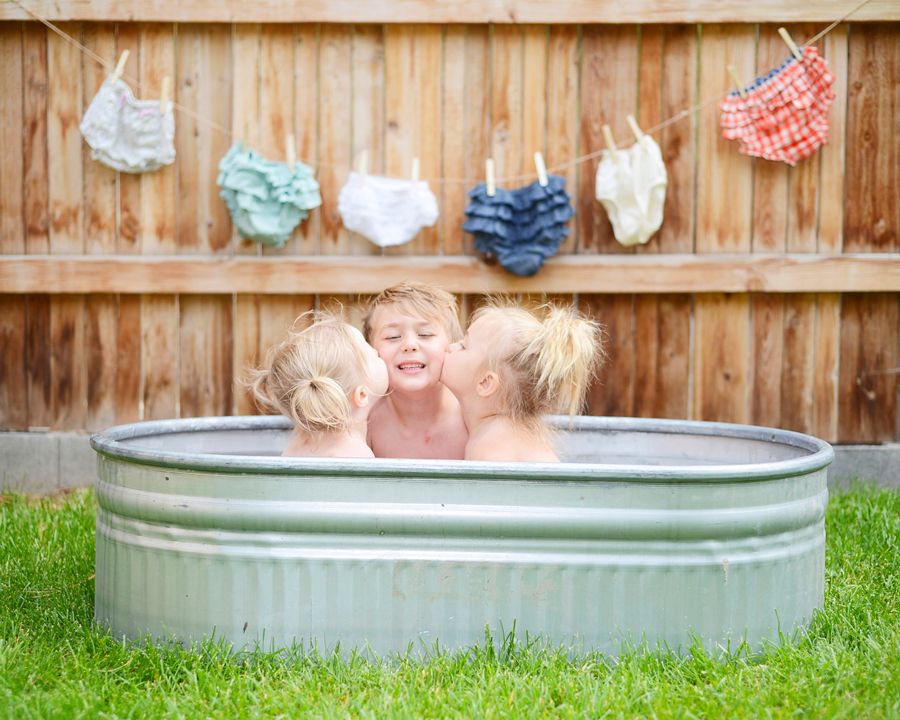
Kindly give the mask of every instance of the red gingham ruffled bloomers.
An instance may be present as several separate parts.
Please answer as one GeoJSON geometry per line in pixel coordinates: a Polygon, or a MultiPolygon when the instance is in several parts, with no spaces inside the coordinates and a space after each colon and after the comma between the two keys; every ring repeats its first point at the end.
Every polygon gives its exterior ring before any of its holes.
{"type": "Polygon", "coordinates": [[[770,160],[783,161],[792,166],[798,161],[812,155],[828,138],[828,111],[835,96],[832,86],[835,78],[828,70],[825,60],[819,56],[816,46],[803,48],[801,59],[792,58],[745,89],[745,99],[733,90],[720,104],[723,138],[739,140],[741,153],[770,160]]]}

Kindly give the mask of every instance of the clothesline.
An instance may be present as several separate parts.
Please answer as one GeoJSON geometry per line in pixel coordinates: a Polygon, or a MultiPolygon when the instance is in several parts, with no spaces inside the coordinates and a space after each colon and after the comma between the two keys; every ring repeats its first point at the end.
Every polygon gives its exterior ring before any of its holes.
{"type": "MultiPolygon", "coordinates": [[[[101,57],[66,33],[51,22],[31,9],[21,0],[12,0],[16,5],[95,61],[111,72],[114,68],[115,62],[101,57]]],[[[648,128],[643,129],[643,133],[653,135],[674,124],[714,104],[718,104],[724,95],[720,94],[695,104],[648,128]]],[[[242,139],[240,134],[176,102],[172,102],[173,108],[213,130],[228,136],[233,143],[242,139]]],[[[811,38],[799,45],[801,49],[815,43],[871,1],[862,0],[857,5],[811,38]]],[[[606,149],[602,148],[546,168],[548,173],[558,173],[601,156],[606,149]]],[[[484,178],[478,177],[471,178],[421,178],[437,185],[462,184],[467,186],[484,178]]],[[[495,178],[495,183],[510,185],[532,180],[536,173],[523,174],[495,178]]],[[[335,164],[316,162],[306,162],[306,164],[318,170],[325,167],[344,170],[349,173],[352,168],[345,163],[335,164]]],[[[142,90],[142,83],[134,78],[123,73],[121,77],[131,85],[142,90]]],[[[261,153],[270,157],[281,155],[277,152],[273,154],[261,153]]],[[[268,149],[256,145],[260,150],[268,149]]]]}

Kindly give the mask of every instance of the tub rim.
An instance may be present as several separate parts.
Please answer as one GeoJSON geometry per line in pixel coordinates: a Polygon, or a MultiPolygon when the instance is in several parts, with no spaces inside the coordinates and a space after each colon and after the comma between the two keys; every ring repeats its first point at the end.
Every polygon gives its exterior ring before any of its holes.
{"type": "Polygon", "coordinates": [[[654,465],[586,463],[532,463],[469,461],[462,460],[305,458],[195,453],[166,450],[150,450],[126,446],[124,442],[143,437],[194,432],[291,429],[290,420],[282,416],[219,416],[145,421],[114,426],[91,436],[90,443],[99,456],[141,465],[199,472],[246,475],[329,476],[483,480],[578,481],[595,480],[675,483],[688,481],[701,483],[762,481],[808,474],[825,468],[833,461],[834,453],[830,444],[816,437],[789,430],[742,424],[683,420],[582,416],[552,416],[548,419],[555,426],[568,429],[588,429],[615,432],[640,432],[724,437],[780,444],[809,451],[807,455],[774,462],[712,465],[654,465]]]}

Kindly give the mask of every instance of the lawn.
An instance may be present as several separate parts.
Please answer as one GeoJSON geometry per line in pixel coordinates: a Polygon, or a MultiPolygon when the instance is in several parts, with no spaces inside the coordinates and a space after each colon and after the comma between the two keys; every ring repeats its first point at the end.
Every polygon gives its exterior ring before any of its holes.
{"type": "Polygon", "coordinates": [[[825,610],[815,617],[807,635],[751,659],[739,654],[718,660],[698,650],[683,658],[647,652],[632,651],[615,661],[596,655],[570,657],[564,652],[506,640],[456,653],[438,653],[426,660],[252,655],[234,658],[212,643],[192,652],[183,649],[127,646],[92,628],[94,499],[89,490],[37,501],[20,496],[0,496],[0,712],[9,718],[280,717],[681,717],[795,717],[900,718],[900,493],[863,488],[832,496],[826,520],[827,554],[825,610]]]}

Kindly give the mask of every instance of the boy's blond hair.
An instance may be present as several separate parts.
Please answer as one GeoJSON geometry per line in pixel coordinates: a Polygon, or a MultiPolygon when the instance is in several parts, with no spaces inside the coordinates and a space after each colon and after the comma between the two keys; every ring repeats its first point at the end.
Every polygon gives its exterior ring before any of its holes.
{"type": "Polygon", "coordinates": [[[504,299],[495,298],[474,313],[472,322],[482,318],[491,324],[491,335],[495,340],[487,351],[488,368],[500,376],[502,405],[514,423],[537,429],[541,424],[541,416],[550,413],[576,414],[580,411],[587,388],[604,360],[601,325],[578,312],[575,308],[546,304],[537,309],[544,319],[523,308],[511,305],[504,299]]]}
{"type": "Polygon", "coordinates": [[[297,318],[295,325],[311,318],[312,324],[300,331],[291,330],[285,340],[269,349],[263,367],[251,371],[247,384],[257,405],[265,410],[279,412],[291,418],[299,430],[310,434],[329,431],[345,431],[350,428],[352,411],[349,396],[357,386],[366,384],[367,378],[367,359],[353,335],[354,328],[335,315],[320,311],[310,311],[297,318]]]}
{"type": "Polygon", "coordinates": [[[372,343],[372,319],[375,312],[380,306],[397,305],[407,308],[415,315],[426,319],[439,321],[446,331],[451,342],[457,342],[462,338],[463,334],[459,319],[458,303],[455,296],[439,287],[416,282],[403,282],[386,289],[371,299],[367,304],[363,324],[363,334],[368,342],[372,343]]]}

